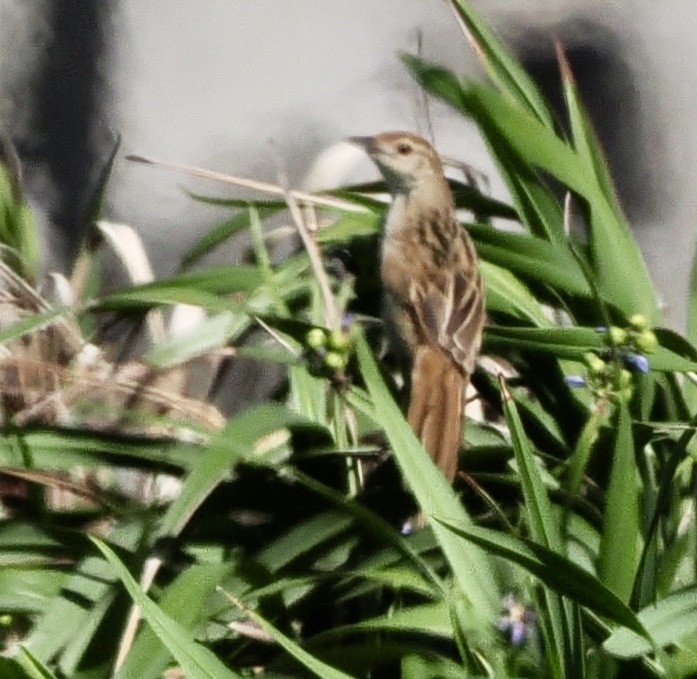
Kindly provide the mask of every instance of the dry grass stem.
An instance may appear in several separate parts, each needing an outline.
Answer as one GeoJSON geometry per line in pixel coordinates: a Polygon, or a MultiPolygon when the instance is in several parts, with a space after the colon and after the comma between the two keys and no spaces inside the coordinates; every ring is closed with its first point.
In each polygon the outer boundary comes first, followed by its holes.
{"type": "MultiPolygon", "coordinates": [[[[218,181],[227,184],[274,195],[285,198],[287,192],[281,187],[277,185],[250,179],[237,177],[196,167],[156,160],[138,155],[129,155],[126,159],[136,162],[165,168],[184,173],[190,176],[218,181]]],[[[367,208],[351,202],[327,196],[292,190],[290,192],[295,200],[305,204],[338,209],[351,212],[362,213],[368,212],[367,208]]]]}
{"type": "Polygon", "coordinates": [[[326,325],[333,329],[338,329],[340,321],[334,297],[331,290],[328,277],[323,265],[319,248],[306,225],[301,208],[290,190],[285,195],[289,210],[308,255],[313,272],[320,288],[324,304],[326,325]]]}
{"type": "Polygon", "coordinates": [[[272,328],[262,319],[258,317],[255,317],[255,321],[282,347],[298,360],[302,355],[296,350],[276,331],[272,328]]]}

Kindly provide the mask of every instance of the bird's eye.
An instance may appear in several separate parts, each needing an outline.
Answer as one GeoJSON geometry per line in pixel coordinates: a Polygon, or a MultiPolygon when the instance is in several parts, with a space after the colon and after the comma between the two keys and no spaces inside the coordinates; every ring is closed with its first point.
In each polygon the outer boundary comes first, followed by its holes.
{"type": "Polygon", "coordinates": [[[397,150],[400,155],[407,155],[411,153],[413,149],[411,145],[407,143],[403,142],[404,143],[400,143],[397,147],[397,150]]]}

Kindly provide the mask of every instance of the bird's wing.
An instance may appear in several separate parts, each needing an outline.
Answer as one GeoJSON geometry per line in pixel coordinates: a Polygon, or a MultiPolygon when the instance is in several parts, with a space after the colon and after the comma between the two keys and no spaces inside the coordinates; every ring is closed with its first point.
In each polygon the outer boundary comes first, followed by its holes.
{"type": "Polygon", "coordinates": [[[471,245],[463,234],[463,242],[453,249],[453,255],[456,259],[452,266],[443,266],[438,273],[420,284],[412,283],[409,295],[419,333],[431,343],[441,347],[468,375],[473,371],[481,342],[481,335],[485,320],[484,301],[484,285],[476,263],[471,245]]]}

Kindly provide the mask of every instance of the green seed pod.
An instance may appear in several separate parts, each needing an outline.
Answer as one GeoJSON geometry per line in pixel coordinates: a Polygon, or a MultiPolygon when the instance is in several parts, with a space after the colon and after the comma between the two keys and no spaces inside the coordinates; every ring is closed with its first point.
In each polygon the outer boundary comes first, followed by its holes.
{"type": "Polygon", "coordinates": [[[609,330],[607,338],[611,346],[621,346],[627,342],[628,336],[627,331],[622,328],[616,326],[612,326],[609,330]]]}
{"type": "Polygon", "coordinates": [[[627,403],[632,400],[633,392],[632,386],[622,389],[619,395],[621,400],[627,403]]]}
{"type": "Polygon", "coordinates": [[[590,352],[584,353],[584,361],[590,372],[593,376],[598,376],[604,373],[606,368],[606,364],[597,354],[590,352]]]}
{"type": "Polygon", "coordinates": [[[619,386],[623,389],[631,386],[632,382],[632,376],[631,372],[625,369],[622,369],[619,376],[619,386]]]}
{"type": "Polygon", "coordinates": [[[307,346],[315,350],[317,350],[325,346],[327,342],[327,336],[325,331],[320,328],[313,328],[307,332],[305,339],[307,346]]]}
{"type": "Polygon", "coordinates": [[[347,358],[346,354],[342,354],[334,351],[329,351],[324,358],[324,365],[329,369],[335,371],[340,371],[344,370],[347,364],[347,358]]]}
{"type": "Polygon", "coordinates": [[[648,319],[642,314],[635,314],[630,317],[629,322],[633,330],[640,332],[648,328],[648,319]]]}
{"type": "Polygon", "coordinates": [[[640,351],[645,354],[650,354],[654,352],[658,345],[658,341],[655,335],[651,330],[645,329],[635,338],[635,344],[640,351]]]}
{"type": "Polygon", "coordinates": [[[328,340],[330,348],[338,352],[343,353],[347,352],[349,350],[351,343],[350,337],[346,334],[340,331],[335,330],[330,333],[328,340]]]}

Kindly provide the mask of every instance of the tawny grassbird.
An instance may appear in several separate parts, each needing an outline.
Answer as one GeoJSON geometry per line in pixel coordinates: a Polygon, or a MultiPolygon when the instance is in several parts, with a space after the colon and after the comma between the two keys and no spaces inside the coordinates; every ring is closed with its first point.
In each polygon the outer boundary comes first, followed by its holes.
{"type": "Polygon", "coordinates": [[[385,178],[392,200],[385,219],[381,258],[381,277],[385,295],[384,315],[390,336],[400,352],[408,354],[411,361],[411,391],[407,419],[426,449],[447,478],[452,481],[458,469],[458,455],[462,434],[464,392],[478,358],[485,319],[484,288],[474,247],[467,233],[457,222],[453,197],[444,175],[441,160],[431,145],[422,138],[408,132],[390,132],[371,137],[353,137],[349,140],[366,151],[385,178]]]}

